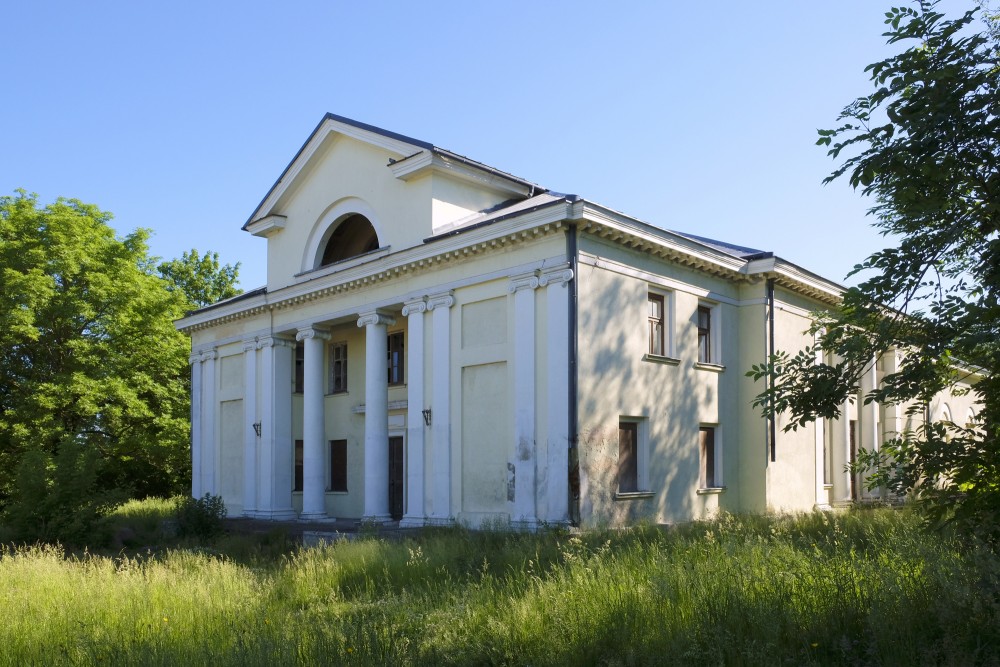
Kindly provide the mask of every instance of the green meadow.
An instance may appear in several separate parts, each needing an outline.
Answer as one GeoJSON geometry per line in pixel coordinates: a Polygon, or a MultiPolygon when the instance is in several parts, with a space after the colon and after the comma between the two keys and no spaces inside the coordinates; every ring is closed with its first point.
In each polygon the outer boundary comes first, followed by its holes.
{"type": "Polygon", "coordinates": [[[624,531],[548,532],[531,535],[500,531],[428,530],[412,538],[390,540],[372,534],[313,548],[298,548],[277,532],[262,536],[225,535],[200,546],[158,534],[174,501],[146,501],[123,506],[111,519],[116,531],[128,526],[129,545],[114,553],[67,553],[53,546],[6,546],[0,554],[0,664],[247,665],[337,664],[550,665],[771,665],[1000,665],[1000,558],[984,547],[922,530],[918,517],[907,511],[881,509],[790,517],[733,517],[672,528],[642,527],[624,531]]]}

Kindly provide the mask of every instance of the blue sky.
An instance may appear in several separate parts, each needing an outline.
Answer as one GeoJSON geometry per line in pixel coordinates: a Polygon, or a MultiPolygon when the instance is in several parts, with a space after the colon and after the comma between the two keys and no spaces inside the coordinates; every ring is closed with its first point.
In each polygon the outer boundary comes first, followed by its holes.
{"type": "MultiPolygon", "coordinates": [[[[151,228],[153,253],[169,259],[187,249],[216,250],[225,263],[241,262],[241,284],[246,290],[265,283],[265,242],[239,229],[326,111],[434,143],[561,192],[577,194],[653,224],[768,250],[833,280],[842,280],[853,265],[884,244],[864,214],[868,204],[842,182],[820,184],[835,165],[815,143],[816,129],[832,127],[841,107],[870,89],[863,67],[893,52],[881,38],[883,14],[892,3],[873,0],[787,0],[783,2],[347,2],[10,2],[0,52],[7,93],[0,109],[0,195],[22,186],[48,203],[59,196],[79,198],[114,213],[116,229],[151,228]]],[[[947,12],[970,7],[972,1],[946,0],[940,7],[947,12]]]]}

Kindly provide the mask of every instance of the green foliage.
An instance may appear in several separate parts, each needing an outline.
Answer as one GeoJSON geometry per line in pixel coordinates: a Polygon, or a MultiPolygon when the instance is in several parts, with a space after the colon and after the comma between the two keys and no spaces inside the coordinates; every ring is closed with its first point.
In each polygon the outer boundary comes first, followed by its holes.
{"type": "Polygon", "coordinates": [[[236,287],[238,276],[239,262],[235,266],[219,264],[217,252],[208,252],[200,256],[196,248],[182,253],[182,257],[160,263],[157,270],[162,277],[167,280],[168,289],[183,294],[187,301],[189,309],[194,309],[212,304],[238,295],[240,291],[236,287]]]}
{"type": "MultiPolygon", "coordinates": [[[[83,451],[74,470],[91,482],[93,497],[116,490],[138,497],[183,492],[190,483],[189,443],[188,340],[172,325],[205,291],[189,296],[184,291],[191,283],[175,284],[160,276],[147,250],[148,231],[140,229],[119,239],[109,225],[110,214],[76,200],[61,199],[42,208],[35,197],[20,190],[13,196],[0,197],[0,509],[17,496],[24,510],[33,493],[61,493],[55,480],[42,475],[51,460],[57,473],[62,452],[83,451]],[[17,470],[34,470],[35,479],[19,482],[17,470]]],[[[210,280],[208,274],[217,267],[214,255],[198,258],[194,251],[163,274],[172,279],[187,262],[198,266],[191,274],[228,294],[236,269],[221,267],[218,279],[210,280]]]]}
{"type": "Polygon", "coordinates": [[[12,539],[27,541],[39,540],[74,545],[102,545],[108,535],[96,530],[102,514],[121,499],[119,494],[103,491],[98,486],[98,461],[94,450],[73,442],[60,443],[55,456],[41,450],[29,450],[22,458],[15,471],[15,489],[3,513],[3,520],[12,532],[12,539]]]}
{"type": "Polygon", "coordinates": [[[840,309],[817,318],[812,330],[828,361],[818,365],[812,347],[794,355],[781,353],[750,369],[754,378],[772,377],[774,384],[754,401],[765,410],[788,414],[791,430],[818,418],[837,418],[845,401],[856,395],[859,377],[870,371],[872,360],[894,350],[900,353],[900,366],[861,400],[895,404],[920,413],[936,394],[966,381],[979,405],[976,429],[946,423],[924,425],[874,452],[863,453],[862,464],[877,469],[870,483],[913,494],[923,501],[935,523],[954,519],[972,531],[987,531],[1000,540],[1000,450],[996,438],[1000,409],[1000,109],[1000,44],[995,19],[989,19],[978,33],[976,9],[948,20],[930,0],[886,12],[889,44],[909,45],[905,51],[867,67],[875,92],[854,101],[842,111],[840,128],[820,131],[819,144],[829,147],[830,156],[844,161],[825,182],[843,177],[875,202],[870,212],[878,229],[896,244],[869,257],[852,271],[866,279],[846,292],[840,309]]]}
{"type": "Polygon", "coordinates": [[[244,564],[203,550],[176,549],[148,558],[65,557],[60,550],[35,547],[0,552],[0,604],[8,614],[0,628],[0,664],[443,664],[448,665],[735,664],[883,664],[996,664],[1000,659],[1000,559],[977,544],[922,532],[909,512],[882,511],[789,518],[725,516],[717,521],[679,527],[561,535],[431,530],[405,541],[349,540],[244,564]]]}
{"type": "Polygon", "coordinates": [[[198,499],[187,497],[178,504],[176,519],[177,523],[177,534],[181,537],[191,537],[201,540],[208,540],[223,532],[223,521],[226,516],[226,510],[222,497],[206,493],[202,498],[198,499]]]}

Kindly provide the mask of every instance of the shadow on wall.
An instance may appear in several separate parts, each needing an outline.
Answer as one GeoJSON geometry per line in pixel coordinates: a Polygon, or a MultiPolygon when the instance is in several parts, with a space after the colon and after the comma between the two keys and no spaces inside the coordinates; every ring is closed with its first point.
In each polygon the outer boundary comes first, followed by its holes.
{"type": "Polygon", "coordinates": [[[579,312],[579,355],[580,377],[579,450],[581,473],[581,515],[584,523],[616,525],[641,521],[668,523],[703,518],[721,496],[700,496],[695,493],[700,481],[700,457],[699,430],[701,423],[715,423],[718,417],[718,387],[722,374],[694,370],[693,362],[697,357],[697,337],[693,315],[678,307],[675,329],[676,354],[681,363],[675,365],[642,360],[648,349],[647,286],[637,281],[604,274],[597,279],[587,275],[587,303],[579,312]],[[619,421],[632,418],[640,422],[640,447],[646,446],[647,456],[639,455],[640,489],[651,492],[651,497],[619,496],[619,421]]]}

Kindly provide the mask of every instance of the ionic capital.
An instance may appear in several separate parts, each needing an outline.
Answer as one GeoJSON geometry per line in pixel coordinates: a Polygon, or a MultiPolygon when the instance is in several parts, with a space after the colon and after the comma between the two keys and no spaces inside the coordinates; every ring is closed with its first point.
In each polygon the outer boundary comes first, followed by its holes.
{"type": "Polygon", "coordinates": [[[302,341],[315,338],[322,340],[330,340],[330,334],[323,329],[312,326],[300,328],[296,334],[296,341],[302,341]]]}
{"type": "Polygon", "coordinates": [[[254,339],[248,339],[243,341],[242,350],[245,352],[252,352],[258,349],[259,345],[256,338],[254,339]]]}
{"type": "Polygon", "coordinates": [[[359,313],[359,317],[357,325],[360,328],[377,325],[393,326],[396,322],[390,314],[377,310],[362,313],[359,313]]]}
{"type": "Polygon", "coordinates": [[[567,267],[563,266],[542,271],[539,280],[539,286],[567,284],[574,276],[573,270],[567,267]]]}
{"type": "Polygon", "coordinates": [[[515,293],[521,290],[529,289],[533,290],[537,288],[539,284],[539,280],[534,272],[533,272],[512,276],[508,287],[509,293],[515,293]]]}
{"type": "Polygon", "coordinates": [[[215,360],[218,356],[217,350],[213,348],[213,349],[203,351],[201,354],[202,361],[211,361],[215,360]]]}
{"type": "Polygon", "coordinates": [[[260,338],[258,343],[260,348],[281,347],[295,348],[295,342],[287,338],[276,336],[265,336],[260,338]]]}
{"type": "Polygon", "coordinates": [[[447,309],[452,307],[455,302],[453,295],[453,291],[450,290],[445,292],[429,296],[427,300],[427,306],[428,310],[432,310],[439,308],[447,309]]]}
{"type": "Polygon", "coordinates": [[[427,303],[421,298],[405,302],[402,311],[402,316],[408,316],[412,314],[417,314],[424,313],[427,309],[427,303]]]}

